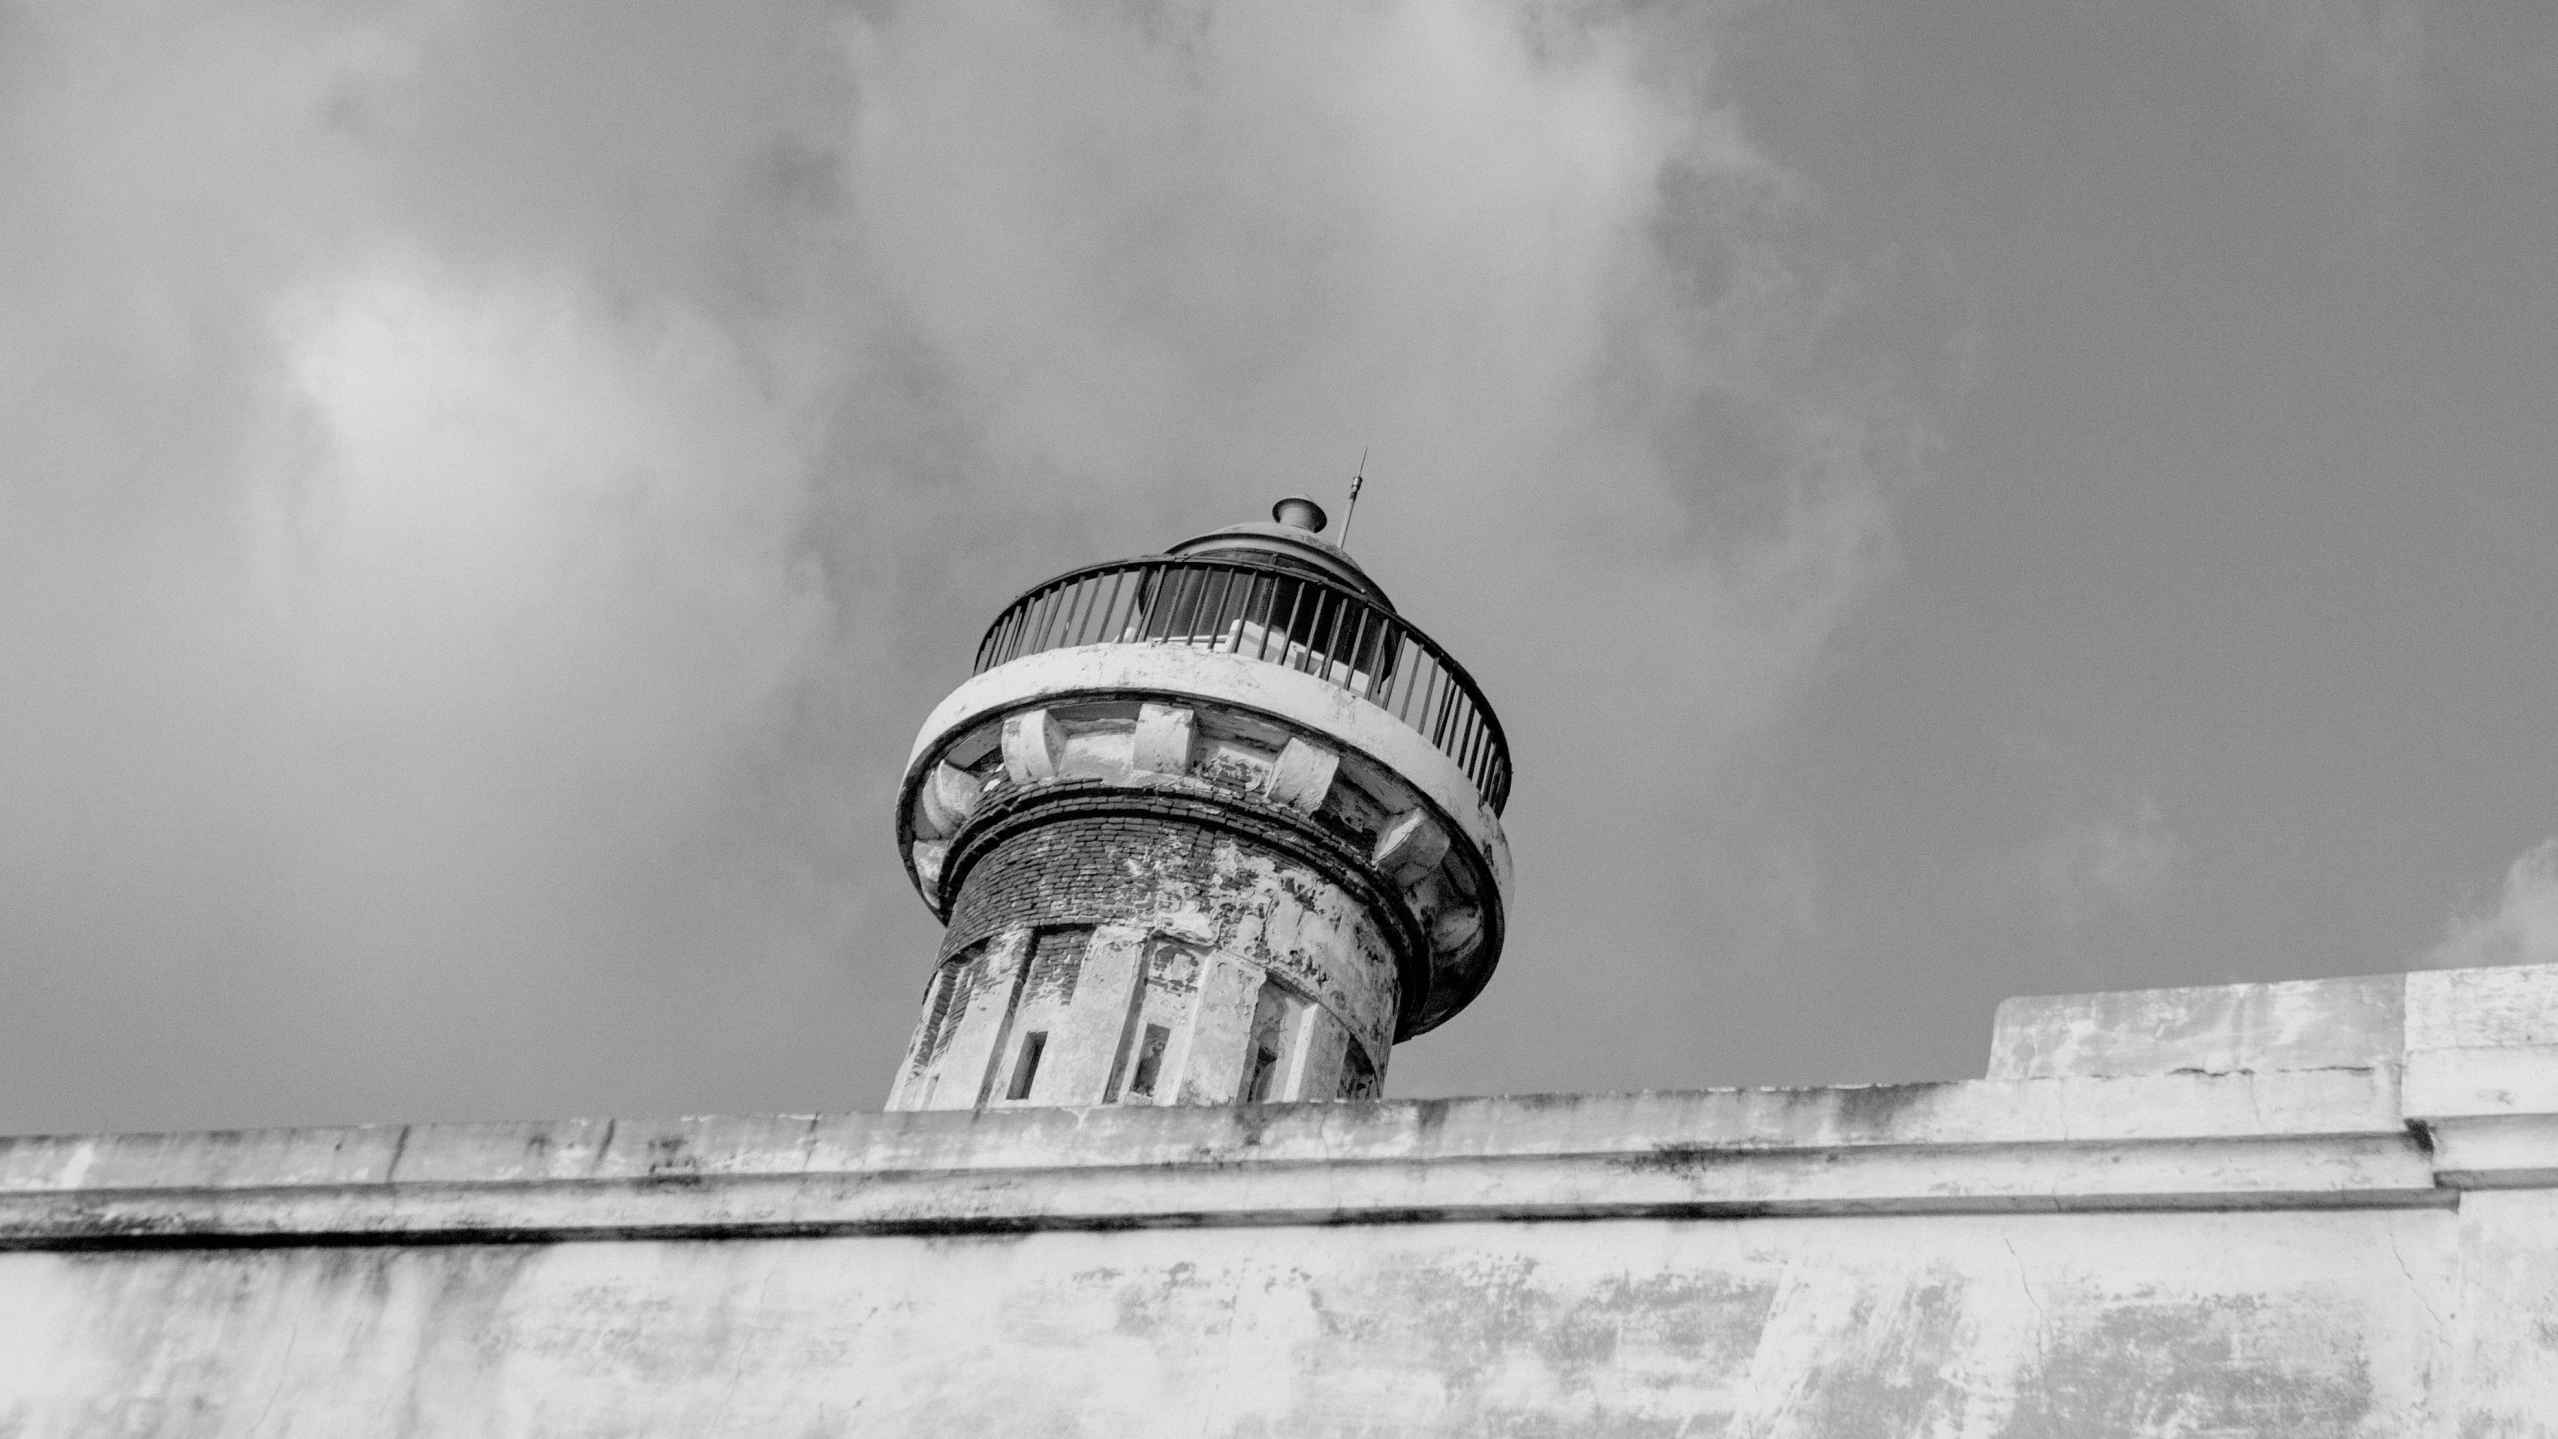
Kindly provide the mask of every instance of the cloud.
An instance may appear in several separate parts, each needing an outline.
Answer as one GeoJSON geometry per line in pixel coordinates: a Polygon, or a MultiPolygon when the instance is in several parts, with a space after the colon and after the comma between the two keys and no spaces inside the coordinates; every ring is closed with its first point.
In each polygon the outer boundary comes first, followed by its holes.
{"type": "Polygon", "coordinates": [[[2508,869],[2497,905],[2455,916],[2421,963],[2428,968],[2457,968],[2558,962],[2558,839],[2549,839],[2522,854],[2508,869]]]}
{"type": "Polygon", "coordinates": [[[2343,149],[2376,199],[2390,196],[2403,179],[2417,128],[2424,120],[2427,102],[2425,72],[2430,50],[2424,7],[2410,0],[2239,0],[2234,13],[2254,38],[2265,69],[2343,149]]]}
{"type": "Polygon", "coordinates": [[[1051,571],[1253,515],[1276,493],[1331,484],[1371,448],[1357,542],[1410,612],[1466,657],[1500,704],[1518,750],[1527,889],[1631,914],[1646,902],[1643,815],[1697,812],[1723,764],[1785,711],[1891,562],[1894,505],[1925,466],[1933,400],[1855,330],[1874,277],[1819,249],[1816,198],[1752,146],[1714,94],[1712,33],[1652,12],[1457,3],[1224,7],[419,4],[361,7],[92,5],[11,12],[0,52],[0,461],[0,800],[0,958],[33,981],[6,1021],[11,1126],[872,1103],[931,948],[887,841],[887,796],[907,740],[1004,596],[1051,571]],[[1651,765],[1582,763],[1616,721],[1677,738],[1651,765]]]}
{"type": "Polygon", "coordinates": [[[2121,799],[2111,814],[2061,825],[2010,860],[2011,875],[2025,885],[2047,922],[2072,931],[2142,915],[2173,888],[2183,857],[2182,847],[2153,799],[2142,796],[2121,799]]]}

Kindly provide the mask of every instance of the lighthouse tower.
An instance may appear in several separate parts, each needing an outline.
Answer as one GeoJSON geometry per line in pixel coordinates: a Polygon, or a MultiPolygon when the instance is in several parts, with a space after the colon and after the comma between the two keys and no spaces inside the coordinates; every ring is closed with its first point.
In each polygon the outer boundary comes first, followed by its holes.
{"type": "Polygon", "coordinates": [[[1345,551],[1319,537],[1326,517],[1312,500],[1288,499],[1266,524],[1242,524],[1184,541],[1164,554],[1080,568],[1028,590],[997,616],[978,649],[974,673],[923,724],[899,793],[898,836],[914,885],[948,928],[889,1108],[966,1109],[1037,1105],[1216,1105],[1360,1098],[1378,1093],[1393,1043],[1440,1025],[1482,990],[1501,950],[1511,865],[1498,818],[1510,788],[1510,756],[1497,718],[1466,670],[1409,621],[1345,551]]]}

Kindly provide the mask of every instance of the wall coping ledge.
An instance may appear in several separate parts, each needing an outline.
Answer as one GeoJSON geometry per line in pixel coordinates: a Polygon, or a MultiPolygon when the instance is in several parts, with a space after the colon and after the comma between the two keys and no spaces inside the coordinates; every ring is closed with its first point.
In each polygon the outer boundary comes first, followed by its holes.
{"type": "Polygon", "coordinates": [[[1671,1216],[1730,1217],[2143,1209],[2396,1207],[2456,1204],[2433,1170],[2427,1138],[2399,1118],[2395,1072],[2376,1069],[2285,1073],[1289,1105],[1252,1108],[1075,1109],[360,1127],[0,1140],[0,1248],[85,1248],[163,1245],[484,1242],[659,1236],[729,1236],[1671,1216]]]}
{"type": "Polygon", "coordinates": [[[0,1248],[489,1241],[649,1234],[756,1235],[1692,1215],[1733,1217],[2181,1208],[2456,1207],[2464,1190],[2558,1187],[2558,965],[2014,1001],[2002,1007],[1991,1079],[1920,1084],[1500,1097],[1238,1107],[1036,1109],[377,1126],[0,1139],[0,1248]]]}

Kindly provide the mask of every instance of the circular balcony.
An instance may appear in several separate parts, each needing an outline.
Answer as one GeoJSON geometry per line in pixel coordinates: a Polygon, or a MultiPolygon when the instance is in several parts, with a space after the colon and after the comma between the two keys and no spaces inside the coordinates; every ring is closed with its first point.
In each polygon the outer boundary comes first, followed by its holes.
{"type": "Polygon", "coordinates": [[[1497,816],[1506,804],[1512,777],[1510,753],[1500,723],[1470,675],[1438,645],[1375,597],[1281,562],[1241,554],[1231,557],[1160,556],[1090,566],[1056,577],[1022,594],[995,620],[978,649],[973,674],[1042,652],[1110,644],[1179,646],[1240,657],[1306,674],[1383,711],[1445,754],[1462,771],[1485,807],[1497,816]]]}

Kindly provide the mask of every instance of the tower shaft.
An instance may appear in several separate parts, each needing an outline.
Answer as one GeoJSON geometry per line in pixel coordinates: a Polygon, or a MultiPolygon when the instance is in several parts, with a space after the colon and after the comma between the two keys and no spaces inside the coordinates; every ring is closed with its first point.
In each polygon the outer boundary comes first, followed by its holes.
{"type": "Polygon", "coordinates": [[[1255,837],[1252,826],[1186,806],[1116,809],[1107,805],[1041,823],[990,843],[963,886],[893,1108],[947,1108],[1135,1103],[1246,1103],[1365,1097],[1375,1092],[1393,1036],[1399,985],[1394,946],[1371,907],[1285,835],[1255,837]]]}
{"type": "Polygon", "coordinates": [[[1370,1097],[1380,1089],[1393,1043],[1441,1022],[1479,991],[1499,953],[1509,874],[1497,813],[1509,770],[1497,723],[1463,671],[1401,618],[1354,564],[1298,526],[1249,526],[1188,542],[1171,555],[1075,572],[1023,595],[990,629],[974,676],[926,721],[900,799],[900,837],[917,887],[948,927],[889,1107],[959,1109],[1038,1105],[1262,1103],[1370,1097]]]}

